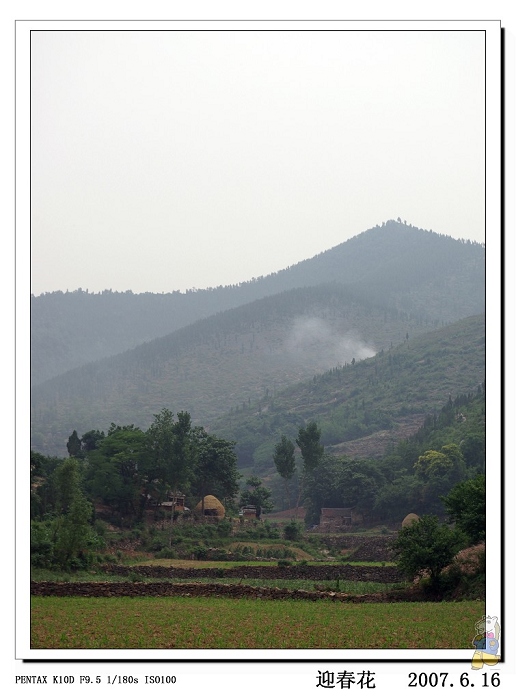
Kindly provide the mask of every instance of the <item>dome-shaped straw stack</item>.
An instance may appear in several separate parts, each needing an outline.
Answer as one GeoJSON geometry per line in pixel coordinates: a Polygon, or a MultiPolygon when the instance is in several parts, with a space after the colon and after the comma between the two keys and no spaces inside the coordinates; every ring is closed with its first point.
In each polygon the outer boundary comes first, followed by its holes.
{"type": "Polygon", "coordinates": [[[405,527],[413,524],[418,521],[420,519],[418,515],[414,513],[410,513],[403,519],[402,523],[402,527],[405,527]]]}
{"type": "Polygon", "coordinates": [[[213,495],[208,495],[204,497],[204,514],[202,511],[203,506],[202,499],[195,507],[193,512],[197,515],[203,515],[223,519],[225,515],[225,509],[221,502],[213,495]]]}

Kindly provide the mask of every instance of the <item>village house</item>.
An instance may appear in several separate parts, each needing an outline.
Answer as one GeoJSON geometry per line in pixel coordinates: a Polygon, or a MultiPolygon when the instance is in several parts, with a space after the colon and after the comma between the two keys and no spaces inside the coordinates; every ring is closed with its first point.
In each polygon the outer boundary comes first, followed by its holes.
{"type": "Polygon", "coordinates": [[[259,518],[257,507],[254,505],[246,505],[241,508],[239,512],[239,516],[246,520],[253,520],[259,518]]]}
{"type": "Polygon", "coordinates": [[[168,493],[166,497],[167,500],[161,501],[158,497],[150,495],[147,496],[149,507],[155,509],[161,509],[166,511],[170,511],[173,509],[178,512],[188,512],[189,510],[185,505],[185,494],[178,493],[174,495],[168,493]]]}
{"type": "Polygon", "coordinates": [[[317,530],[321,532],[336,532],[350,528],[351,526],[362,522],[362,518],[355,508],[321,508],[320,522],[317,530]]]}

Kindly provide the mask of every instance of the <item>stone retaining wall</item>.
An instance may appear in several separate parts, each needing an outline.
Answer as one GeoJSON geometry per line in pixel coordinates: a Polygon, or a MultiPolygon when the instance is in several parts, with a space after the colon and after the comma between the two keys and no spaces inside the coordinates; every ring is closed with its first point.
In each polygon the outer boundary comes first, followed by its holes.
{"type": "Polygon", "coordinates": [[[196,597],[214,597],[280,599],[318,600],[327,599],[351,603],[400,601],[417,599],[421,595],[415,590],[403,590],[377,594],[351,595],[337,592],[294,590],[248,586],[244,585],[188,583],[177,584],[171,583],[136,583],[122,582],[118,583],[98,582],[31,582],[31,595],[38,596],[79,597],[162,597],[173,596],[196,597]]]}
{"type": "Polygon", "coordinates": [[[401,583],[404,579],[396,567],[390,566],[382,567],[374,566],[330,565],[308,565],[304,566],[296,565],[283,567],[277,566],[243,566],[223,568],[179,568],[154,565],[146,565],[129,567],[113,564],[102,565],[102,571],[110,575],[125,576],[137,575],[147,578],[220,578],[243,579],[320,580],[327,581],[344,580],[386,583],[401,583]]]}

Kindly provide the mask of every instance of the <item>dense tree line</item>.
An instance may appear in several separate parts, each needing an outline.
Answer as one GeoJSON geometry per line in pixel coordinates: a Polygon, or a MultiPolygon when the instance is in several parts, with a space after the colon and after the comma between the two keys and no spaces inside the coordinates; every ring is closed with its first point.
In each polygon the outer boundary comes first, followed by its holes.
{"type": "Polygon", "coordinates": [[[444,517],[448,511],[453,511],[454,521],[463,523],[462,530],[468,531],[467,518],[474,521],[473,530],[478,524],[479,514],[460,516],[459,502],[466,511],[464,490],[453,491],[461,484],[468,484],[472,494],[471,501],[478,500],[479,478],[483,478],[485,471],[485,394],[483,386],[479,386],[477,392],[449,400],[439,413],[429,417],[421,429],[411,439],[401,441],[383,459],[367,460],[334,455],[325,450],[320,427],[314,420],[299,428],[296,440],[301,466],[296,463],[295,443],[283,434],[274,451],[274,464],[287,489],[296,474],[297,491],[294,495],[295,502],[306,507],[306,525],[318,524],[322,507],[355,508],[368,522],[401,522],[409,512],[444,517]]]}
{"type": "MultiPolygon", "coordinates": [[[[255,505],[259,513],[270,511],[281,500],[255,476],[249,477],[240,494],[235,443],[193,425],[189,412],[174,413],[163,408],[145,432],[135,425],[111,425],[107,431],[89,430],[80,437],[74,429],[67,441],[68,458],[46,457],[36,452],[31,452],[31,507],[33,560],[41,565],[75,568],[87,565],[91,552],[101,542],[95,524],[93,504],[102,505],[117,524],[128,525],[141,521],[151,504],[156,506],[183,493],[189,494],[191,507],[210,493],[231,506],[255,505]]],[[[450,518],[470,542],[478,541],[485,533],[485,385],[479,385],[476,391],[449,399],[439,412],[429,416],[420,430],[410,439],[401,441],[382,459],[358,459],[333,454],[324,446],[320,427],[316,421],[299,421],[294,439],[282,434],[274,447],[272,460],[284,488],[287,505],[305,506],[307,525],[318,524],[322,507],[353,508],[368,522],[399,523],[408,512],[450,518]]],[[[173,506],[169,520],[172,526],[175,515],[173,506]]]]}
{"type": "Polygon", "coordinates": [[[211,493],[230,506],[237,496],[239,475],[237,471],[234,444],[192,425],[188,412],[180,412],[176,416],[167,409],[162,409],[146,432],[133,425],[120,426],[112,423],[106,434],[94,429],[79,437],[74,430],[67,442],[68,458],[49,458],[35,452],[31,452],[31,504],[32,534],[31,541],[33,560],[36,564],[64,568],[79,568],[87,565],[93,547],[99,541],[95,534],[93,503],[105,506],[117,524],[130,525],[141,520],[148,509],[167,501],[172,502],[170,521],[171,527],[176,516],[174,505],[179,494],[188,494],[195,503],[211,493]]]}

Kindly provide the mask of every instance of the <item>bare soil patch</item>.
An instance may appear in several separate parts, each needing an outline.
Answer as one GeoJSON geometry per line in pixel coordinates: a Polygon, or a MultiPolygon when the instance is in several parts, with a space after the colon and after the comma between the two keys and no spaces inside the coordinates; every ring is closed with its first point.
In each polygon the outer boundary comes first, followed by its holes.
{"type": "Polygon", "coordinates": [[[330,450],[332,454],[340,456],[347,456],[359,459],[374,458],[379,458],[383,456],[390,445],[394,442],[409,438],[417,432],[423,424],[427,414],[414,414],[397,420],[396,424],[389,430],[381,430],[364,437],[333,445],[330,450]]]}

